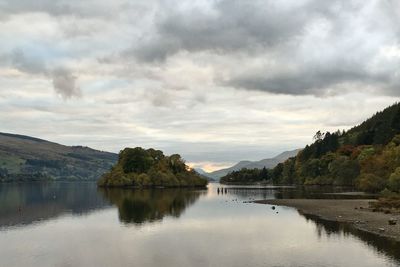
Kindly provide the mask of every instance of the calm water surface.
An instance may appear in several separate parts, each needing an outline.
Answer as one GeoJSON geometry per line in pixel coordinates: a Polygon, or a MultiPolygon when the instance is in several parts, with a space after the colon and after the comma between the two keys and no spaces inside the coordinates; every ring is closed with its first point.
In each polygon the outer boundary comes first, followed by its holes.
{"type": "Polygon", "coordinates": [[[187,190],[169,189],[147,190],[99,190],[92,183],[52,183],[44,184],[0,185],[0,265],[5,267],[20,266],[44,267],[49,266],[91,266],[95,267],[104,266],[169,266],[173,267],[204,266],[305,266],[361,266],[365,267],[400,266],[400,248],[399,244],[356,231],[346,226],[300,215],[295,209],[279,207],[274,211],[267,205],[246,203],[250,200],[287,197],[304,197],[339,196],[323,194],[333,190],[301,190],[290,188],[274,188],[264,189],[240,187],[231,187],[222,193],[217,191],[219,184],[210,184],[208,190],[187,190]]]}

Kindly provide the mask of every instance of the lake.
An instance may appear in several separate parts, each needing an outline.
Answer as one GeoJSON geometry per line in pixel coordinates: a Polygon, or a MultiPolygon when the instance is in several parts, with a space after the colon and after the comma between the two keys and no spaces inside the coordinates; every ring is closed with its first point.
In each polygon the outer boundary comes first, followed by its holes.
{"type": "Polygon", "coordinates": [[[346,225],[328,222],[299,214],[295,209],[278,207],[274,210],[268,205],[248,203],[252,200],[259,199],[307,197],[349,197],[348,195],[326,194],[343,190],[326,189],[264,188],[210,184],[207,190],[171,189],[138,190],[110,189],[98,189],[94,183],[59,183],[0,184],[0,265],[5,267],[22,266],[42,267],[51,266],[70,267],[150,266],[176,267],[201,266],[275,266],[331,267],[336,266],[400,266],[400,244],[354,230],[346,225]]]}

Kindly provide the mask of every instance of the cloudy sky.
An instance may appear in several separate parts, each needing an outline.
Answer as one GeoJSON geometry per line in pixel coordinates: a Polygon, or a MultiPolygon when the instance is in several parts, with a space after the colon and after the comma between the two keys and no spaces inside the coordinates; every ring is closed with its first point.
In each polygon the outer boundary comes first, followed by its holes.
{"type": "Polygon", "coordinates": [[[69,145],[86,145],[99,149],[117,152],[125,146],[155,147],[168,153],[180,153],[191,165],[211,170],[224,167],[243,159],[255,160],[272,156],[282,151],[301,147],[310,142],[313,135],[319,129],[324,131],[349,128],[381,109],[399,100],[400,90],[400,2],[396,0],[325,1],[315,0],[204,0],[198,1],[152,0],[0,0],[0,131],[30,135],[69,145]]]}

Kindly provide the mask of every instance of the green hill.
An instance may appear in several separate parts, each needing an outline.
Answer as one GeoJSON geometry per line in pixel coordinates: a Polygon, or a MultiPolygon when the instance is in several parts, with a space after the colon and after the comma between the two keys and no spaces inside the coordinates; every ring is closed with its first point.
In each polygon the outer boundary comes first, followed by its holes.
{"type": "Polygon", "coordinates": [[[126,187],[124,186],[134,187],[203,187],[207,185],[208,181],[192,169],[187,166],[181,156],[177,154],[169,156],[165,156],[162,151],[153,149],[146,150],[137,146],[136,148],[126,148],[119,153],[118,163],[98,181],[98,185],[102,187],[126,187]]]}
{"type": "Polygon", "coordinates": [[[52,179],[53,180],[96,180],[112,166],[117,160],[117,154],[95,150],[87,147],[77,146],[66,146],[33,137],[4,133],[0,133],[0,181],[6,182],[13,181],[21,181],[44,180],[52,179]]]}
{"type": "Polygon", "coordinates": [[[253,181],[268,180],[272,181],[276,184],[338,185],[345,186],[354,186],[362,190],[377,192],[386,188],[392,191],[400,191],[400,104],[396,103],[368,119],[364,122],[346,132],[340,131],[333,133],[328,132],[324,133],[319,131],[314,137],[315,142],[305,147],[294,157],[290,158],[283,163],[278,164],[275,168],[267,170],[250,170],[246,169],[229,174],[221,179],[222,181],[231,182],[239,182],[250,177],[253,181]]]}

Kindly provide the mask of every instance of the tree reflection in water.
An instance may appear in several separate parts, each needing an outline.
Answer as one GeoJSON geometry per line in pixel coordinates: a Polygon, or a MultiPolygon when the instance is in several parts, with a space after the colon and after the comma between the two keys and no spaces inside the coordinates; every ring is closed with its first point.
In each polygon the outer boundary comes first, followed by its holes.
{"type": "Polygon", "coordinates": [[[400,264],[400,242],[395,241],[387,238],[378,236],[364,231],[359,230],[346,223],[342,223],[325,220],[317,216],[304,214],[300,212],[298,213],[305,217],[307,221],[310,220],[316,224],[316,228],[317,234],[320,238],[324,235],[327,237],[339,235],[350,236],[350,235],[355,237],[362,241],[369,246],[377,250],[377,252],[387,256],[392,259],[397,263],[395,264],[400,264]]]}
{"type": "Polygon", "coordinates": [[[118,207],[119,217],[120,221],[127,224],[133,223],[138,225],[149,222],[161,221],[166,216],[179,217],[184,211],[188,207],[196,202],[202,194],[206,194],[206,191],[183,189],[150,189],[138,190],[128,189],[106,188],[99,188],[99,190],[107,200],[118,207]]]}

